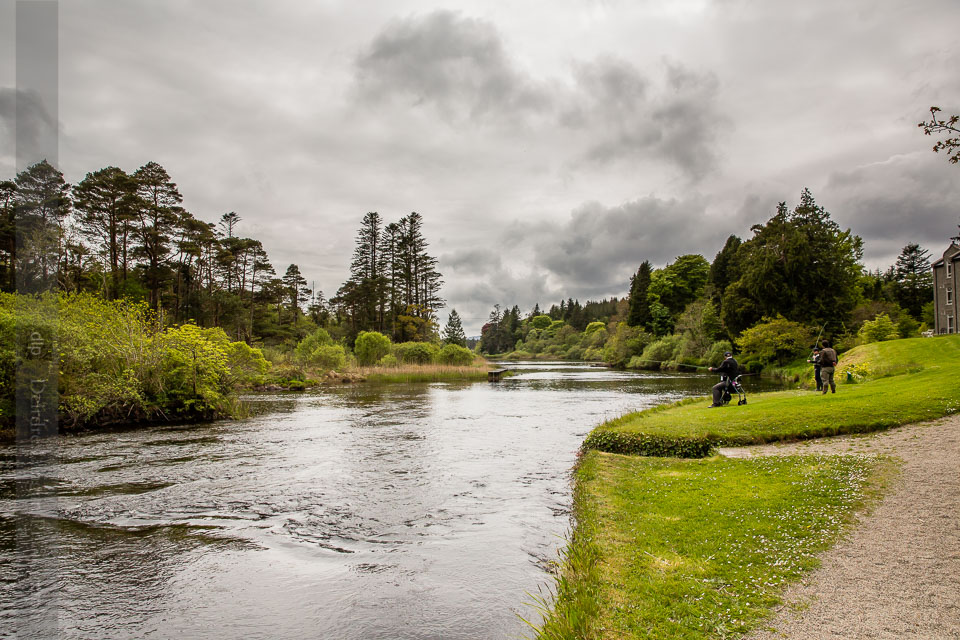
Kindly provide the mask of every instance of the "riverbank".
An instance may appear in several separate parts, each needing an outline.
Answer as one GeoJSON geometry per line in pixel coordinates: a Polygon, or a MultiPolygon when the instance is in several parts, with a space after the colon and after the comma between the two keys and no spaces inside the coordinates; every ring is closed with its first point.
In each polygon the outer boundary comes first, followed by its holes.
{"type": "Polygon", "coordinates": [[[671,405],[628,414],[600,425],[590,433],[584,444],[584,448],[616,453],[693,457],[705,455],[713,446],[758,444],[875,431],[952,414],[960,410],[960,386],[956,383],[960,371],[960,335],[881,342],[857,347],[846,354],[837,373],[839,393],[822,395],[814,391],[799,390],[749,395],[747,405],[706,409],[709,399],[690,399],[671,405]],[[847,371],[852,383],[847,382],[847,371]]]}
{"type": "MultiPolygon", "coordinates": [[[[677,459],[618,455],[608,450],[645,455],[703,457],[720,445],[800,440],[844,433],[875,431],[953,414],[960,410],[960,336],[870,344],[850,351],[841,364],[841,380],[857,383],[840,385],[836,395],[797,391],[753,395],[746,406],[706,409],[707,400],[692,400],[627,415],[599,426],[587,437],[575,476],[575,531],[564,555],[553,605],[541,603],[547,615],[537,638],[713,638],[740,635],[758,627],[783,597],[784,589],[819,565],[819,554],[834,545],[864,507],[873,503],[895,477],[896,462],[874,455],[827,455],[848,452],[839,448],[811,449],[815,456],[677,459]]],[[[873,556],[882,575],[886,560],[900,555],[873,556]]],[[[787,637],[824,637],[815,630],[787,637]]],[[[836,609],[848,602],[840,597],[832,606],[836,609]]]]}

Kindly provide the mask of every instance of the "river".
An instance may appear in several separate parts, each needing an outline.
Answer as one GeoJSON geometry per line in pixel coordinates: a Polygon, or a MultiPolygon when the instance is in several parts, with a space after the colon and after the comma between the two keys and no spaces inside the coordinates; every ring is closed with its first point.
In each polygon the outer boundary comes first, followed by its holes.
{"type": "MultiPolygon", "coordinates": [[[[57,437],[34,448],[0,447],[0,637],[237,639],[316,638],[335,640],[414,639],[475,640],[519,638],[527,631],[519,616],[537,619],[529,595],[550,585],[547,567],[557,556],[569,527],[570,474],[579,444],[596,423],[633,410],[708,392],[714,378],[699,375],[622,372],[570,363],[514,363],[517,375],[499,383],[373,384],[346,385],[303,394],[258,394],[247,397],[254,414],[245,420],[57,437]]],[[[753,378],[746,383],[748,393],[770,385],[753,378]]]]}

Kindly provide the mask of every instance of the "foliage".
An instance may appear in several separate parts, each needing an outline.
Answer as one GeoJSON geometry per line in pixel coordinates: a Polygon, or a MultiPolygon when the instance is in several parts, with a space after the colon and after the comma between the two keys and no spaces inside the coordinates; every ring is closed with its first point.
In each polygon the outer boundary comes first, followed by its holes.
{"type": "Polygon", "coordinates": [[[638,361],[633,364],[639,368],[650,368],[655,369],[666,368],[675,358],[678,354],[683,341],[683,337],[679,335],[671,335],[659,339],[647,345],[638,361]]]}
{"type": "Polygon", "coordinates": [[[916,319],[920,318],[923,305],[933,299],[933,285],[932,274],[928,251],[920,248],[917,243],[910,243],[904,247],[894,266],[897,302],[916,319]]]}
{"type": "Polygon", "coordinates": [[[407,342],[394,345],[393,352],[400,362],[410,364],[417,364],[422,365],[434,362],[439,350],[436,345],[431,343],[419,342],[407,342]]]}
{"type": "Polygon", "coordinates": [[[743,332],[736,342],[746,358],[755,359],[765,364],[773,362],[782,365],[806,352],[814,340],[814,336],[811,330],[796,322],[786,320],[782,315],[775,318],[765,318],[757,325],[743,332]]]}
{"type": "Polygon", "coordinates": [[[443,333],[443,339],[445,343],[455,345],[466,348],[466,337],[462,325],[460,317],[456,310],[452,309],[448,317],[448,321],[443,333]]]}
{"type": "Polygon", "coordinates": [[[725,358],[724,353],[733,351],[733,346],[728,340],[721,340],[712,344],[703,357],[706,365],[714,367],[718,366],[725,358]]]}
{"type": "Polygon", "coordinates": [[[329,346],[333,345],[333,341],[328,332],[321,328],[306,337],[298,343],[294,350],[294,358],[300,363],[304,365],[309,365],[317,349],[323,346],[329,346]]]}
{"type": "Polygon", "coordinates": [[[721,336],[722,332],[720,320],[713,302],[707,298],[701,298],[689,304],[679,318],[676,324],[676,331],[683,334],[689,343],[689,348],[695,358],[701,358],[715,341],[721,336]]]}
{"type": "Polygon", "coordinates": [[[436,355],[436,361],[440,364],[459,366],[465,366],[469,365],[473,362],[474,356],[473,352],[459,345],[453,344],[445,344],[436,355]]]}
{"type": "Polygon", "coordinates": [[[354,345],[354,353],[360,365],[363,366],[372,365],[390,352],[391,346],[391,342],[388,337],[378,332],[361,331],[357,336],[354,345]]]}
{"type": "Polygon", "coordinates": [[[582,444],[583,451],[596,450],[611,453],[634,455],[687,458],[702,458],[709,455],[714,445],[709,439],[702,437],[668,437],[594,429],[582,444]]]}
{"type": "Polygon", "coordinates": [[[629,303],[629,314],[627,320],[627,325],[635,327],[649,328],[651,320],[650,311],[649,291],[651,282],[652,268],[649,261],[644,261],[639,267],[637,272],[631,279],[629,303]]]}
{"type": "Polygon", "coordinates": [[[392,354],[387,354],[380,359],[377,364],[381,367],[388,368],[392,368],[398,366],[399,362],[397,358],[392,354]]]}
{"type": "Polygon", "coordinates": [[[709,277],[710,265],[703,256],[695,254],[681,255],[672,263],[654,272],[651,277],[648,295],[652,301],[658,301],[668,309],[673,316],[677,316],[692,302],[702,294],[709,277]]]}
{"type": "Polygon", "coordinates": [[[625,321],[617,324],[616,329],[608,339],[603,351],[603,360],[615,366],[625,366],[633,356],[638,355],[642,352],[646,344],[651,340],[652,336],[639,327],[631,327],[625,321]]]}
{"type": "Polygon", "coordinates": [[[584,331],[585,336],[589,336],[599,331],[605,331],[606,325],[602,322],[592,322],[587,325],[584,331]]]}
{"type": "Polygon", "coordinates": [[[530,326],[534,329],[542,330],[545,329],[551,325],[553,321],[550,316],[546,315],[539,315],[531,319],[530,326]]]}
{"type": "Polygon", "coordinates": [[[930,120],[920,122],[917,126],[923,129],[925,135],[941,134],[945,133],[948,137],[942,140],[938,140],[933,147],[933,152],[945,151],[949,162],[956,164],[960,161],[960,123],[960,115],[951,115],[945,120],[936,115],[941,111],[939,107],[933,106],[930,109],[930,120]]]}
{"type": "Polygon", "coordinates": [[[869,343],[895,339],[900,335],[897,327],[885,313],[877,316],[874,320],[864,322],[859,332],[860,341],[865,344],[869,343]]]}
{"type": "Polygon", "coordinates": [[[837,330],[858,301],[861,272],[862,240],[848,230],[842,231],[824,208],[816,204],[809,190],[804,189],[799,204],[791,213],[783,202],[778,205],[777,213],[764,224],[753,226],[754,237],[742,244],[737,251],[738,278],[727,286],[722,296],[722,319],[727,329],[735,336],[764,317],[781,315],[792,321],[819,325],[831,321],[837,330]]]}

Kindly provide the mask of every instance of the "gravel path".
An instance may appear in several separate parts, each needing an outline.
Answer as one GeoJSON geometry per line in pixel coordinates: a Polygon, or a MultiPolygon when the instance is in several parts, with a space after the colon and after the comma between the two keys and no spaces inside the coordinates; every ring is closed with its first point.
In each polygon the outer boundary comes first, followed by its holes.
{"type": "Polygon", "coordinates": [[[839,437],[808,442],[722,450],[725,455],[740,457],[817,453],[840,454],[887,454],[903,460],[902,473],[893,483],[884,497],[869,514],[862,516],[845,539],[822,555],[822,566],[786,592],[784,602],[763,630],[747,635],[748,640],[867,639],[960,639],[960,415],[933,422],[918,424],[866,436],[839,437]]]}

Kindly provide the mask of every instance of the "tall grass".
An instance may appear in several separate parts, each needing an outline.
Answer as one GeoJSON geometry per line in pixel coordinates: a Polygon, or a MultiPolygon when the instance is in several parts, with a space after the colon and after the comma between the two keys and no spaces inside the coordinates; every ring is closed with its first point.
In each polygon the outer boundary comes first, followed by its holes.
{"type": "Polygon", "coordinates": [[[434,364],[417,365],[413,364],[402,364],[394,367],[359,367],[354,372],[373,382],[409,383],[414,382],[436,382],[456,380],[487,380],[487,368],[485,364],[481,365],[458,366],[434,364]]]}

